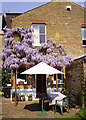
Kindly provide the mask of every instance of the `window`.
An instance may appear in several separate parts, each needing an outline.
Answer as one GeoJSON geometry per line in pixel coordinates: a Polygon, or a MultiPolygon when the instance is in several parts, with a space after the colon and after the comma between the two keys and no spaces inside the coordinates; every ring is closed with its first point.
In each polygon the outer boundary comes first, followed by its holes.
{"type": "Polygon", "coordinates": [[[82,28],[81,31],[82,29],[82,46],[86,46],[86,28],[82,28]]]}
{"type": "Polygon", "coordinates": [[[71,11],[71,6],[66,6],[67,11],[71,11]]]}
{"type": "MultiPolygon", "coordinates": [[[[58,74],[58,83],[62,82],[61,83],[63,82],[63,75],[62,74],[58,74]]],[[[54,74],[54,83],[56,83],[56,74],[54,74]]],[[[60,71],[62,71],[62,68],[57,69],[60,71]]]]}
{"type": "Polygon", "coordinates": [[[37,46],[38,46],[42,43],[45,43],[46,41],[46,24],[32,24],[32,26],[34,30],[33,37],[34,41],[34,45],[37,46]]]}

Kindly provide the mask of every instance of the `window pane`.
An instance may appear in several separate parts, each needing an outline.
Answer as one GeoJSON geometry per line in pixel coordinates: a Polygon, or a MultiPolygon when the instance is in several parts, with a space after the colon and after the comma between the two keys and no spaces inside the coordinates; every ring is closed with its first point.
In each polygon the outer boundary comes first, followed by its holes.
{"type": "Polygon", "coordinates": [[[41,33],[45,33],[45,25],[40,25],[39,28],[39,32],[41,33]]]}
{"type": "Polygon", "coordinates": [[[58,74],[58,79],[62,79],[62,75],[60,74],[58,74]]]}
{"type": "Polygon", "coordinates": [[[86,40],[83,40],[83,45],[86,45],[86,40]]]}
{"type": "Polygon", "coordinates": [[[40,43],[45,43],[45,35],[40,35],[40,43]]]}
{"type": "Polygon", "coordinates": [[[82,38],[83,40],[86,39],[86,29],[84,28],[82,28],[82,38]]]}
{"type": "Polygon", "coordinates": [[[56,81],[56,74],[54,74],[54,81],[56,81]]]}

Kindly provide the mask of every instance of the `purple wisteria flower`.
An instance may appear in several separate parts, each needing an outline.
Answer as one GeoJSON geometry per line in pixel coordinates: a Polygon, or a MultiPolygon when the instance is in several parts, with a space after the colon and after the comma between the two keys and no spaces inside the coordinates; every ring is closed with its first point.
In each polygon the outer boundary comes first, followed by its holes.
{"type": "Polygon", "coordinates": [[[55,65],[65,66],[71,63],[71,61],[73,61],[70,56],[67,55],[68,51],[67,53],[66,49],[62,48],[62,46],[60,43],[57,47],[56,44],[57,43],[48,39],[46,43],[42,43],[41,46],[36,48],[33,44],[33,31],[34,31],[32,27],[30,28],[26,27],[22,28],[24,27],[14,27],[13,29],[9,29],[6,27],[4,28],[5,34],[4,33],[5,38],[4,45],[3,54],[1,54],[1,57],[3,61],[2,68],[6,68],[11,70],[13,69],[17,69],[21,66],[20,65],[28,66],[32,65],[33,66],[38,63],[42,61],[46,63],[47,64],[48,64],[53,67],[57,66],[55,65]],[[20,37],[20,41],[17,41],[15,36],[16,34],[20,37]],[[53,52],[54,51],[56,52],[53,52]]]}

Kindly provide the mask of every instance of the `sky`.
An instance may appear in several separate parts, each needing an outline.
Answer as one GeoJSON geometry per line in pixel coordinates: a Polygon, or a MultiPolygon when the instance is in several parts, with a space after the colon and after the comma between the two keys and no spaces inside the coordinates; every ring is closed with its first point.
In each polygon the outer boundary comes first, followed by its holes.
{"type": "MultiPolygon", "coordinates": [[[[3,13],[10,12],[16,12],[23,13],[27,11],[42,5],[47,3],[51,1],[52,0],[0,0],[1,1],[0,4],[0,11],[5,12],[3,13]]],[[[83,7],[84,7],[84,3],[86,0],[69,0],[72,1],[82,6],[83,7]]]]}

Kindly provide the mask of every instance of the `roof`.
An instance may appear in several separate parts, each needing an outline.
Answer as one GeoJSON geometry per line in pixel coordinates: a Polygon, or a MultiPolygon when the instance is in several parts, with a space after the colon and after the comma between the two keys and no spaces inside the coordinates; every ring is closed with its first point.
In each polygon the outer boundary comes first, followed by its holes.
{"type": "Polygon", "coordinates": [[[84,59],[86,56],[86,54],[83,55],[78,57],[73,60],[76,61],[81,59],[84,59]]]}
{"type": "Polygon", "coordinates": [[[9,14],[23,14],[20,12],[21,13],[15,12],[9,12],[5,13],[6,15],[9,14]]]}
{"type": "Polygon", "coordinates": [[[49,4],[53,2],[69,2],[74,4],[82,8],[82,9],[86,9],[81,6],[77,4],[76,3],[69,0],[51,0],[51,2],[46,3],[40,6],[34,8],[30,10],[28,10],[25,12],[23,13],[27,13],[28,12],[36,9],[46,5],[47,4],[49,4]]]}

